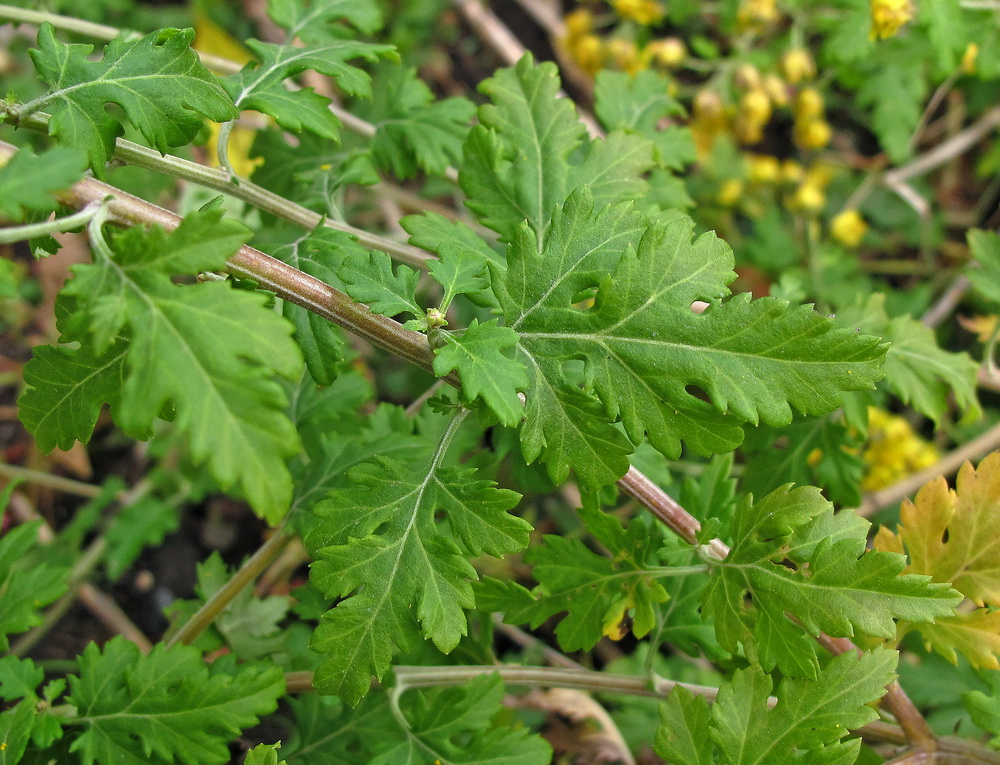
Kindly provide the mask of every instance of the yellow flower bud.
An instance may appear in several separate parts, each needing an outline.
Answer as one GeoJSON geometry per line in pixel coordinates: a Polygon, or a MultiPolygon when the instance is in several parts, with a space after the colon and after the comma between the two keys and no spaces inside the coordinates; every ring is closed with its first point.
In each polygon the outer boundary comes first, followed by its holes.
{"type": "Polygon", "coordinates": [[[593,15],[587,8],[578,8],[567,15],[564,20],[566,35],[568,39],[578,38],[592,31],[594,22],[593,15]]]}
{"type": "Polygon", "coordinates": [[[780,14],[776,6],[776,0],[742,0],[737,15],[737,24],[744,29],[757,29],[771,25],[780,20],[780,14]]]}
{"type": "Polygon", "coordinates": [[[795,191],[789,203],[790,208],[808,213],[817,213],[824,207],[826,199],[823,190],[814,184],[810,183],[802,183],[795,191]]]}
{"type": "Polygon", "coordinates": [[[805,172],[801,164],[792,159],[787,159],[782,162],[781,169],[781,180],[787,184],[794,184],[799,182],[804,178],[805,172]]]}
{"type": "Polygon", "coordinates": [[[693,112],[696,118],[709,122],[716,122],[724,119],[725,113],[725,108],[721,98],[718,93],[712,90],[701,90],[695,96],[693,103],[693,112]]]}
{"type": "Polygon", "coordinates": [[[793,111],[797,121],[805,121],[811,118],[822,117],[824,110],[824,101],[822,95],[814,88],[803,88],[796,95],[793,107],[793,111]]]}
{"type": "Polygon", "coordinates": [[[739,118],[758,125],[763,125],[768,122],[772,114],[772,109],[770,100],[763,89],[755,89],[744,94],[740,101],[739,108],[739,118]]]}
{"type": "Polygon", "coordinates": [[[789,102],[789,96],[787,84],[777,75],[771,74],[764,77],[762,83],[762,87],[774,105],[778,107],[786,106],[789,102]]]}
{"type": "Polygon", "coordinates": [[[847,209],[835,216],[830,223],[830,233],[833,239],[850,248],[856,247],[860,243],[868,229],[868,225],[856,209],[847,209]]]}
{"type": "Polygon", "coordinates": [[[751,182],[759,184],[776,184],[781,178],[781,167],[779,161],[776,157],[770,155],[756,154],[752,154],[748,156],[748,175],[751,182]]]}
{"type": "Polygon", "coordinates": [[[826,121],[821,119],[811,119],[796,123],[793,133],[795,143],[802,149],[820,149],[825,147],[829,142],[832,136],[832,129],[826,121]]]}
{"type": "Polygon", "coordinates": [[[621,38],[616,38],[606,42],[606,51],[608,56],[618,69],[634,74],[641,68],[638,48],[632,40],[621,38]]]}
{"type": "Polygon", "coordinates": [[[976,73],[976,63],[979,52],[979,47],[975,42],[970,42],[967,46],[962,58],[961,69],[964,74],[971,75],[976,73]]]}
{"type": "Polygon", "coordinates": [[[667,68],[673,68],[683,63],[687,56],[687,49],[683,40],[675,37],[652,41],[646,49],[654,61],[667,68]]]}
{"type": "Polygon", "coordinates": [[[604,48],[601,38],[594,34],[585,34],[570,45],[569,49],[576,62],[582,70],[590,74],[594,74],[602,68],[604,61],[604,48]]]}
{"type": "Polygon", "coordinates": [[[642,25],[647,26],[655,23],[661,20],[665,14],[665,9],[662,4],[653,0],[612,0],[612,5],[617,14],[622,18],[632,20],[642,25]]]}
{"type": "Polygon", "coordinates": [[[716,200],[720,205],[727,206],[732,206],[739,200],[743,192],[743,183],[740,179],[732,178],[725,181],[716,196],[716,200]]]}
{"type": "Polygon", "coordinates": [[[884,39],[895,35],[899,29],[913,18],[914,12],[914,7],[911,0],[871,0],[870,8],[871,12],[872,24],[870,35],[871,39],[884,39]]]}
{"type": "Polygon", "coordinates": [[[752,90],[761,88],[762,84],[762,79],[759,71],[753,64],[745,63],[737,67],[734,77],[735,82],[737,86],[745,90],[752,90]]]}
{"type": "Polygon", "coordinates": [[[792,84],[797,84],[802,81],[816,76],[816,68],[813,58],[807,50],[799,48],[794,48],[785,52],[781,60],[781,67],[787,81],[792,84]]]}

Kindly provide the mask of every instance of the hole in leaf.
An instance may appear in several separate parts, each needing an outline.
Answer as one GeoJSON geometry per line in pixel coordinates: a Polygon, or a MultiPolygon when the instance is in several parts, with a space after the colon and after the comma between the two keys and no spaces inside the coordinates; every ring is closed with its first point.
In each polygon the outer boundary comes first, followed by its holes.
{"type": "Polygon", "coordinates": [[[706,391],[696,384],[689,384],[685,386],[685,392],[689,395],[700,400],[707,402],[712,402],[706,391]]]}
{"type": "Polygon", "coordinates": [[[445,520],[446,514],[443,509],[437,509],[434,514],[434,519],[435,523],[439,523],[445,520]]]}
{"type": "Polygon", "coordinates": [[[597,285],[592,285],[578,291],[572,298],[572,304],[574,308],[584,312],[592,310],[595,306],[599,288],[597,285]]]}

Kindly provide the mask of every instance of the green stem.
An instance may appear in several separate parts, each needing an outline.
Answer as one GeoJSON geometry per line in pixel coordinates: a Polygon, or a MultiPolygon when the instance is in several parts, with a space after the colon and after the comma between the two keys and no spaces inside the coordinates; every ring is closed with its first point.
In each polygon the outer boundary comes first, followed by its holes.
{"type": "Polygon", "coordinates": [[[168,647],[178,644],[189,644],[208,627],[242,590],[260,575],[294,537],[293,531],[287,527],[282,527],[275,532],[235,573],[223,586],[206,601],[191,618],[166,641],[168,647]]]}
{"type": "Polygon", "coordinates": [[[11,21],[39,25],[43,23],[50,23],[53,27],[86,36],[109,40],[115,38],[121,34],[128,38],[142,36],[139,32],[132,30],[124,30],[71,17],[45,12],[35,11],[0,3],[0,17],[11,21]]]}
{"type": "MultiPolygon", "coordinates": [[[[114,157],[125,163],[162,173],[218,191],[241,200],[259,209],[311,230],[320,225],[349,234],[365,247],[385,251],[399,261],[417,268],[426,268],[426,262],[435,256],[419,248],[359,229],[345,223],[334,221],[263,188],[249,180],[241,179],[238,185],[233,183],[232,176],[224,168],[211,168],[171,155],[162,155],[157,151],[123,139],[117,139],[114,157]]],[[[0,110],[6,114],[4,122],[42,132],[47,132],[50,115],[38,113],[26,119],[8,102],[0,100],[0,110]]]]}
{"type": "Polygon", "coordinates": [[[9,244],[37,237],[68,231],[85,225],[98,214],[100,205],[91,205],[71,215],[42,222],[0,229],[0,244],[9,244]]]}
{"type": "Polygon", "coordinates": [[[12,478],[19,478],[31,483],[48,487],[62,492],[95,499],[103,494],[103,487],[59,476],[43,471],[0,463],[0,475],[12,478]]]}

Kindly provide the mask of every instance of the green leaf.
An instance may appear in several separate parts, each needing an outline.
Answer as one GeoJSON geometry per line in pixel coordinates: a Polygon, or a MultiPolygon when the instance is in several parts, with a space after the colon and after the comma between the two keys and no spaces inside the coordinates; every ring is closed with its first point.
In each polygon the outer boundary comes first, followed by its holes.
{"type": "Polygon", "coordinates": [[[0,167],[0,216],[15,220],[20,219],[26,211],[47,213],[57,208],[58,204],[53,197],[54,192],[66,189],[82,178],[83,172],[87,165],[86,157],[79,149],[63,146],[55,146],[37,157],[28,147],[19,149],[5,166],[0,167]]]}
{"type": "Polygon", "coordinates": [[[285,460],[299,449],[296,434],[284,412],[286,396],[274,375],[293,379],[301,374],[301,355],[291,338],[291,327],[266,306],[266,295],[232,288],[227,282],[207,282],[191,286],[175,285],[171,275],[223,268],[227,257],[247,236],[243,225],[223,218],[217,207],[190,214],[174,232],[168,234],[156,227],[148,231],[136,227],[111,237],[116,260],[101,258],[93,265],[77,266],[63,293],[77,298],[81,312],[74,319],[77,333],[89,328],[99,354],[121,330],[128,331],[127,374],[115,420],[128,432],[147,432],[168,404],[175,408],[177,425],[186,435],[195,462],[207,462],[212,475],[224,489],[238,487],[259,513],[274,523],[285,514],[293,491],[285,460]]]}
{"type": "Polygon", "coordinates": [[[0,713],[0,741],[3,745],[0,749],[0,765],[13,765],[21,760],[29,742],[35,710],[35,703],[31,700],[25,699],[14,707],[0,713]]]}
{"type": "MultiPolygon", "coordinates": [[[[337,276],[338,269],[348,255],[367,256],[366,250],[348,235],[321,225],[309,233],[273,250],[272,256],[334,287],[344,287],[337,276]]],[[[292,323],[309,372],[317,384],[327,386],[332,384],[338,373],[339,364],[344,356],[344,340],[340,329],[330,321],[290,301],[282,301],[282,315],[292,323]]]]}
{"type": "Polygon", "coordinates": [[[436,100],[430,89],[417,75],[415,69],[381,66],[375,74],[376,85],[373,100],[359,103],[359,115],[376,126],[376,132],[369,147],[377,164],[401,179],[414,178],[420,170],[435,175],[442,175],[450,164],[457,164],[462,155],[462,144],[469,131],[475,108],[471,101],[458,97],[436,100]]]}
{"type": "Polygon", "coordinates": [[[1000,236],[995,233],[979,229],[970,229],[967,238],[971,253],[978,267],[968,267],[963,271],[974,287],[976,291],[989,300],[1000,304],[1000,236]]]}
{"type": "Polygon", "coordinates": [[[38,345],[32,351],[33,358],[24,367],[25,390],[18,400],[18,416],[34,437],[40,449],[48,453],[56,446],[67,451],[76,440],[87,444],[92,434],[103,404],[107,403],[117,412],[125,377],[125,361],[129,346],[126,340],[118,339],[98,354],[86,346],[75,348],[38,345]]]}
{"type": "Polygon", "coordinates": [[[286,29],[291,39],[304,33],[312,39],[329,37],[338,38],[343,36],[346,31],[345,23],[366,34],[372,34],[382,26],[382,18],[377,4],[368,0],[268,0],[268,14],[277,24],[286,29]]]}
{"type": "Polygon", "coordinates": [[[919,23],[926,31],[937,58],[937,66],[941,72],[949,74],[955,69],[959,58],[969,41],[969,31],[966,27],[960,0],[936,0],[934,2],[917,5],[919,23]]]}
{"type": "Polygon", "coordinates": [[[274,744],[260,744],[248,751],[243,765],[287,765],[285,760],[278,760],[278,751],[281,745],[280,741],[274,744]]]}
{"type": "Polygon", "coordinates": [[[158,546],[167,534],[177,530],[181,521],[176,506],[154,496],[147,495],[134,502],[125,505],[119,514],[115,516],[104,537],[108,545],[104,560],[107,576],[113,580],[118,579],[136,560],[144,548],[158,546]]]}
{"type": "Polygon", "coordinates": [[[977,377],[978,365],[966,352],[956,353],[944,350],[939,345],[933,331],[911,316],[903,315],[890,319],[885,310],[885,295],[878,293],[869,297],[866,303],[841,312],[838,318],[839,325],[857,327],[863,332],[881,336],[890,343],[885,362],[885,382],[897,397],[931,419],[939,426],[949,410],[951,398],[967,418],[975,419],[981,411],[977,397],[977,377]]]}
{"type": "Polygon", "coordinates": [[[27,697],[36,698],[35,690],[44,680],[44,671],[41,667],[37,667],[31,659],[20,659],[12,655],[6,655],[0,659],[0,698],[6,701],[11,701],[27,697]]]}
{"type": "Polygon", "coordinates": [[[496,319],[481,324],[475,318],[464,332],[440,332],[444,345],[435,349],[434,371],[441,377],[456,369],[462,377],[461,396],[469,403],[480,397],[505,426],[514,426],[523,418],[523,405],[516,392],[525,388],[528,381],[524,366],[509,356],[506,351],[518,343],[518,335],[507,327],[497,326],[496,319]]]}
{"type": "Polygon", "coordinates": [[[36,548],[40,521],[23,524],[7,531],[0,539],[0,644],[0,650],[5,651],[9,648],[8,635],[23,632],[42,622],[41,609],[65,593],[68,569],[58,566],[44,560],[36,560],[28,553],[36,548]]]}
{"type": "Polygon", "coordinates": [[[925,77],[925,52],[921,45],[910,51],[900,39],[882,40],[877,53],[865,59],[865,66],[857,96],[857,105],[872,109],[872,128],[893,163],[900,163],[912,154],[909,144],[914,131],[919,123],[927,88],[925,77]]]}
{"type": "Polygon", "coordinates": [[[657,731],[654,745],[656,753],[675,765],[713,765],[716,761],[713,753],[715,748],[710,737],[705,735],[709,728],[711,716],[709,705],[702,696],[695,696],[683,686],[677,686],[671,692],[667,699],[660,707],[661,725],[657,731]]]}
{"type": "Polygon", "coordinates": [[[517,358],[528,368],[527,419],[521,433],[523,454],[529,462],[541,454],[554,481],[561,481],[572,466],[583,483],[592,486],[613,482],[625,472],[630,445],[613,423],[618,419],[632,444],[647,435],[653,446],[672,459],[678,457],[683,439],[695,451],[706,454],[729,451],[741,442],[743,422],[788,423],[794,408],[805,414],[820,414],[840,406],[842,391],[870,388],[879,375],[883,349],[876,339],[833,328],[831,321],[808,308],[769,298],[752,301],[747,293],[724,303],[714,302],[701,316],[690,311],[693,300],[716,300],[726,293],[733,263],[731,250],[711,233],[691,241],[693,224],[685,217],[652,226],[628,204],[609,205],[597,211],[586,187],[576,191],[555,215],[544,247],[525,223],[509,249],[507,271],[491,266],[493,286],[508,325],[520,335],[517,358]],[[571,359],[585,360],[583,389],[566,377],[564,364],[571,359]],[[580,296],[597,288],[593,308],[578,306],[580,296]],[[703,401],[691,387],[704,392],[709,401],[703,401]]]}
{"type": "Polygon", "coordinates": [[[733,765],[783,765],[788,762],[841,763],[848,765],[855,761],[861,741],[840,742],[850,730],[877,719],[879,713],[870,705],[885,693],[885,686],[895,678],[896,652],[880,649],[859,656],[849,652],[835,657],[821,670],[816,680],[786,679],[777,687],[777,705],[769,709],[768,699],[773,680],[755,667],[737,670],[731,681],[721,687],[716,701],[709,711],[704,700],[678,688],[661,708],[661,725],[656,738],[656,752],[672,762],[700,765],[717,762],[733,765]],[[720,758],[712,756],[717,746],[720,758]]]}
{"type": "Polygon", "coordinates": [[[440,454],[435,454],[430,464],[415,470],[386,457],[359,465],[349,472],[350,487],[335,490],[314,511],[321,523],[305,540],[314,558],[310,581],[330,598],[344,598],[324,617],[313,639],[313,648],[327,656],[317,670],[315,686],[323,692],[337,694],[353,705],[369,690],[371,676],[383,677],[395,650],[406,650],[421,632],[441,650],[449,653],[468,630],[463,609],[474,606],[470,582],[478,577],[462,553],[499,555],[519,550],[527,544],[530,525],[506,512],[517,503],[519,495],[476,477],[475,469],[439,466],[440,454]],[[440,511],[452,534],[446,535],[435,518],[440,511]]]}
{"type": "Polygon", "coordinates": [[[993,735],[990,744],[995,747],[1000,743],[1000,693],[995,692],[989,696],[980,691],[973,691],[965,694],[964,699],[966,707],[973,722],[976,726],[993,735]]]}
{"type": "Polygon", "coordinates": [[[532,576],[539,584],[530,592],[516,583],[486,579],[477,589],[477,604],[480,609],[504,611],[507,623],[529,623],[534,628],[563,611],[567,615],[555,629],[560,645],[566,651],[592,648],[604,635],[619,639],[628,633],[627,623],[637,638],[643,638],[656,624],[656,605],[667,601],[669,596],[660,579],[671,575],[670,569],[660,565],[657,554],[663,539],[643,519],[634,519],[625,530],[619,521],[585,500],[581,513],[589,529],[607,551],[607,555],[593,552],[580,540],[547,535],[542,546],[531,548],[524,556],[525,562],[533,565],[532,576]]]}
{"type": "MultiPolygon", "coordinates": [[[[257,40],[247,40],[247,45],[261,60],[247,64],[242,71],[225,79],[223,83],[239,110],[256,110],[271,116],[281,127],[294,132],[309,131],[330,140],[339,140],[340,121],[330,110],[331,99],[314,92],[311,87],[291,91],[283,84],[286,79],[310,70],[336,79],[338,85],[345,93],[364,97],[370,95],[370,77],[365,71],[346,62],[360,58],[373,63],[383,56],[395,55],[393,47],[328,34],[321,25],[307,15],[294,20],[297,34],[303,45],[265,43],[257,40]]],[[[338,2],[320,2],[313,9],[328,19],[335,18],[350,3],[338,2]]]]}
{"type": "Polygon", "coordinates": [[[748,497],[737,511],[732,524],[733,543],[731,551],[724,561],[715,562],[703,608],[715,618],[718,642],[729,651],[738,651],[740,643],[750,655],[755,655],[765,672],[777,667],[788,677],[817,677],[816,644],[806,636],[822,632],[835,637],[869,636],[891,638],[896,634],[895,618],[919,623],[949,614],[962,597],[946,584],[932,583],[927,576],[902,575],[906,558],[897,554],[866,550],[866,525],[846,513],[849,522],[840,524],[839,533],[830,534],[834,508],[811,486],[792,490],[787,485],[755,503],[748,497]]]}
{"type": "Polygon", "coordinates": [[[202,127],[204,118],[216,121],[232,120],[238,114],[227,94],[191,48],[195,30],[163,29],[136,40],[117,37],[106,46],[101,61],[90,61],[93,45],[65,44],[57,40],[51,24],[43,23],[39,28],[37,49],[30,52],[39,76],[52,90],[37,103],[37,108],[48,107],[52,114],[48,132],[68,145],[84,149],[96,175],[103,176],[104,167],[113,152],[115,139],[123,133],[122,124],[105,109],[108,103],[118,104],[131,124],[137,128],[149,144],[161,152],[191,142],[202,127]]]}
{"type": "Polygon", "coordinates": [[[500,70],[479,86],[493,101],[479,108],[479,124],[473,128],[464,146],[464,158],[459,175],[460,184],[468,199],[467,205],[479,216],[482,223],[500,234],[501,241],[511,241],[518,226],[526,220],[537,234],[540,247],[544,244],[553,211],[577,185],[590,184],[598,205],[640,197],[649,187],[640,175],[652,167],[652,145],[641,137],[614,133],[605,141],[591,141],[585,154],[579,151],[585,142],[585,131],[570,100],[557,97],[560,83],[554,63],[536,65],[528,53],[512,68],[500,70]]]}
{"type": "Polygon", "coordinates": [[[424,313],[415,299],[415,294],[419,273],[406,265],[394,263],[387,253],[372,250],[368,255],[347,257],[338,272],[349,295],[356,301],[367,303],[372,312],[392,317],[402,313],[409,313],[419,317],[424,313]]]}
{"type": "Polygon", "coordinates": [[[70,748],[78,753],[84,765],[114,762],[126,765],[175,762],[206,763],[229,763],[228,742],[276,708],[278,698],[284,694],[284,680],[280,667],[238,667],[223,659],[207,665],[197,650],[189,646],[156,644],[148,655],[143,655],[136,645],[117,636],[100,648],[91,642],[80,657],[78,677],[71,674],[68,701],[77,708],[76,722],[84,728],[70,748]]]}

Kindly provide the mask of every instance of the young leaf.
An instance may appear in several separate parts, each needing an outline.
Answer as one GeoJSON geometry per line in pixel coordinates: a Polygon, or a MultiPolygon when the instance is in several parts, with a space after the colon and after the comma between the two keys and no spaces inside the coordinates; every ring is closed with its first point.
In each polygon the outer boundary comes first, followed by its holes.
{"type": "Polygon", "coordinates": [[[524,556],[525,562],[533,565],[532,575],[539,584],[530,593],[519,585],[487,580],[477,591],[477,602],[480,608],[490,607],[505,611],[505,620],[512,623],[529,622],[534,629],[557,613],[566,612],[566,616],[555,629],[560,645],[565,651],[590,650],[603,636],[622,637],[629,631],[621,625],[626,614],[632,616],[632,632],[641,639],[655,624],[655,605],[668,600],[668,594],[657,577],[658,562],[654,556],[662,541],[642,520],[633,520],[627,530],[622,530],[617,520],[604,516],[617,527],[616,540],[609,545],[610,537],[603,540],[612,557],[594,553],[579,540],[546,535],[543,546],[531,548],[524,556]]]}
{"type": "Polygon", "coordinates": [[[740,644],[756,655],[765,672],[777,667],[787,676],[816,678],[816,645],[805,636],[822,632],[835,637],[853,637],[857,632],[876,637],[895,637],[895,619],[920,622],[949,614],[961,596],[944,585],[929,582],[928,577],[901,575],[906,562],[899,555],[865,550],[867,524],[856,523],[849,512],[838,533],[832,533],[833,508],[812,486],[789,490],[788,485],[753,504],[748,497],[732,520],[733,548],[725,560],[715,563],[703,608],[715,618],[717,636],[722,647],[735,652],[740,644]],[[791,621],[786,614],[794,616],[802,626],[791,621]]]}
{"type": "Polygon", "coordinates": [[[468,198],[467,206],[479,215],[482,223],[500,234],[501,241],[510,242],[517,228],[525,219],[536,233],[540,247],[544,243],[553,212],[578,185],[591,184],[597,205],[639,198],[649,187],[640,176],[653,165],[651,144],[638,136],[619,134],[591,143],[577,164],[570,162],[585,141],[585,131],[569,99],[556,97],[560,86],[556,65],[547,62],[536,66],[528,53],[512,68],[499,70],[479,87],[494,102],[480,107],[479,124],[472,129],[465,145],[459,181],[468,198]]]}
{"type": "Polygon", "coordinates": [[[13,765],[19,762],[24,754],[30,739],[33,719],[36,713],[34,700],[25,699],[12,708],[0,713],[0,741],[3,745],[0,749],[0,765],[13,765]]]}
{"type": "Polygon", "coordinates": [[[282,0],[268,5],[271,17],[288,30],[287,44],[281,45],[250,40],[246,44],[261,60],[247,65],[241,72],[222,81],[239,110],[252,109],[270,115],[282,127],[293,132],[308,131],[331,140],[338,140],[340,122],[329,109],[330,99],[314,92],[312,88],[289,90],[283,83],[287,79],[309,70],[335,78],[340,89],[349,95],[366,96],[370,95],[370,77],[365,71],[346,62],[360,58],[373,63],[383,56],[395,56],[393,46],[364,42],[354,39],[350,27],[366,32],[372,31],[380,25],[379,11],[371,0],[318,0],[309,4],[298,0],[282,0]],[[301,45],[291,44],[297,39],[301,45]]]}
{"type": "Polygon", "coordinates": [[[906,46],[904,42],[895,39],[882,41],[877,51],[866,58],[862,82],[857,93],[857,105],[873,109],[872,126],[887,154],[894,163],[899,163],[911,154],[910,139],[920,120],[927,89],[925,73],[925,52],[921,46],[906,46]]]}
{"type": "Polygon", "coordinates": [[[474,606],[470,583],[478,575],[461,553],[498,555],[519,550],[527,543],[530,525],[507,512],[520,498],[514,492],[495,488],[493,482],[475,478],[476,470],[441,466],[441,449],[422,470],[415,470],[385,457],[362,464],[349,471],[350,487],[336,490],[313,510],[321,523],[305,540],[315,559],[311,574],[313,584],[331,598],[346,598],[324,616],[312,642],[315,650],[327,655],[317,671],[315,685],[324,692],[335,693],[353,705],[368,691],[372,674],[382,678],[395,651],[408,648],[421,631],[443,652],[451,651],[468,629],[462,609],[474,606]],[[452,536],[443,534],[434,517],[440,511],[448,521],[452,536]]]}
{"type": "Polygon", "coordinates": [[[87,164],[86,156],[78,148],[55,146],[37,157],[28,147],[20,148],[5,166],[0,167],[0,217],[16,220],[22,216],[22,211],[49,212],[59,206],[53,197],[53,193],[67,188],[80,179],[87,164]]]}
{"type": "Polygon", "coordinates": [[[809,309],[768,298],[752,301],[747,293],[695,315],[690,307],[694,300],[716,300],[726,293],[733,261],[730,249],[710,233],[691,241],[692,223],[684,217],[652,226],[628,204],[606,206],[597,212],[586,186],[574,192],[554,217],[545,245],[541,247],[534,231],[524,224],[509,249],[507,271],[491,266],[493,286],[508,325],[519,333],[518,358],[528,369],[527,420],[520,435],[526,460],[542,456],[554,481],[562,480],[572,466],[583,483],[593,486],[612,482],[626,470],[629,446],[612,422],[619,418],[629,439],[636,444],[646,434],[654,447],[673,459],[679,454],[682,440],[700,454],[730,451],[742,439],[742,422],[788,423],[794,408],[806,414],[820,414],[840,406],[841,391],[869,388],[878,377],[883,349],[877,339],[833,328],[831,321],[809,309]],[[585,359],[585,390],[567,381],[562,365],[569,359],[585,359]],[[593,308],[578,308],[581,293],[598,288],[593,308]],[[705,392],[710,404],[690,392],[692,386],[705,392]]]}
{"type": "Polygon", "coordinates": [[[717,699],[710,710],[704,700],[678,688],[661,708],[661,727],[657,733],[655,748],[658,754],[671,762],[707,765],[718,762],[727,765],[783,765],[789,762],[854,763],[861,739],[846,743],[840,741],[851,728],[857,728],[877,718],[878,714],[870,704],[884,694],[886,685],[893,680],[897,656],[895,651],[878,650],[858,656],[848,652],[835,657],[820,671],[816,680],[784,679],[776,692],[778,703],[772,710],[767,706],[773,680],[755,667],[737,670],[730,682],[721,688],[717,699]]]}
{"type": "Polygon", "coordinates": [[[966,462],[958,473],[955,490],[949,490],[946,480],[941,477],[923,486],[913,502],[904,498],[900,511],[900,524],[895,535],[882,527],[874,539],[878,549],[906,553],[909,559],[908,572],[926,575],[939,582],[950,582],[953,587],[980,606],[976,611],[951,615],[932,624],[915,625],[929,645],[951,661],[956,662],[956,651],[961,652],[973,666],[995,669],[1000,668],[997,657],[1000,652],[1000,613],[989,609],[1000,604],[1000,536],[997,525],[997,498],[1000,494],[1000,453],[994,451],[980,463],[978,470],[966,462]]]}
{"type": "Polygon", "coordinates": [[[243,765],[287,765],[285,760],[278,760],[278,751],[281,745],[280,741],[274,744],[260,744],[248,751],[245,759],[243,765]]]}
{"type": "Polygon", "coordinates": [[[377,84],[372,101],[359,103],[359,115],[376,126],[376,132],[371,142],[371,152],[377,164],[401,179],[414,178],[420,170],[435,175],[442,175],[449,164],[457,163],[461,156],[463,142],[469,131],[475,108],[471,101],[458,97],[436,100],[430,89],[417,75],[415,70],[398,67],[381,66],[375,75],[377,84]]]}
{"type": "Polygon", "coordinates": [[[105,567],[108,578],[117,580],[135,561],[145,547],[159,546],[166,534],[174,531],[179,527],[180,519],[176,506],[157,497],[148,495],[125,506],[115,518],[105,534],[108,548],[105,558],[105,567]]]}
{"type": "Polygon", "coordinates": [[[43,561],[35,560],[26,553],[36,546],[40,521],[23,524],[7,531],[0,539],[0,641],[0,650],[5,651],[9,648],[8,635],[23,632],[41,622],[41,609],[65,593],[68,569],[43,561]]]}
{"type": "Polygon", "coordinates": [[[68,701],[77,708],[76,722],[84,728],[70,748],[78,753],[84,765],[113,762],[129,765],[172,762],[223,763],[230,761],[228,742],[276,708],[278,698],[284,693],[284,680],[280,667],[238,667],[223,659],[207,665],[197,650],[191,646],[158,644],[145,656],[135,644],[117,636],[100,648],[91,642],[80,657],[78,676],[70,675],[68,701]]]}
{"type": "Polygon", "coordinates": [[[31,659],[20,659],[12,655],[6,655],[0,659],[0,697],[5,701],[11,701],[27,697],[36,698],[35,690],[44,680],[44,671],[41,667],[37,667],[31,659]]]}
{"type": "Polygon", "coordinates": [[[468,328],[462,332],[440,332],[444,345],[435,349],[434,371],[441,377],[457,369],[462,379],[462,398],[469,402],[481,397],[483,401],[505,426],[516,426],[523,416],[523,406],[516,392],[525,388],[528,382],[524,367],[505,352],[517,344],[518,336],[513,330],[497,325],[495,319],[480,325],[474,318],[468,328]]]}
{"type": "Polygon", "coordinates": [[[367,303],[374,313],[391,316],[407,312],[419,317],[424,314],[414,297],[419,273],[403,264],[394,264],[389,254],[378,251],[372,251],[364,256],[351,256],[346,259],[338,272],[348,294],[357,301],[367,303]]]}
{"type": "Polygon", "coordinates": [[[123,127],[106,109],[107,103],[115,103],[122,107],[126,117],[159,152],[191,142],[202,126],[204,117],[219,122],[235,118],[238,113],[229,97],[191,48],[195,30],[164,29],[137,40],[115,39],[108,44],[100,61],[88,60],[94,46],[81,44],[65,44],[56,39],[52,25],[46,22],[39,27],[37,49],[30,52],[40,77],[53,90],[34,104],[39,109],[47,106],[52,114],[48,132],[70,145],[84,149],[95,174],[101,177],[123,127]]]}
{"type": "Polygon", "coordinates": [[[127,327],[126,377],[116,417],[126,432],[147,432],[168,403],[175,408],[177,425],[188,437],[193,460],[206,463],[223,489],[238,485],[256,510],[273,522],[283,517],[293,492],[285,459],[298,450],[297,437],[284,412],[286,397],[274,375],[296,378],[301,374],[301,356],[290,336],[290,326],[265,307],[267,297],[215,281],[184,287],[173,284],[171,275],[223,268],[227,257],[247,235],[243,225],[223,218],[220,209],[207,209],[190,214],[174,232],[133,228],[111,237],[116,260],[101,258],[93,265],[77,266],[63,293],[78,299],[79,313],[73,317],[76,340],[89,330],[98,355],[127,327]]]}

